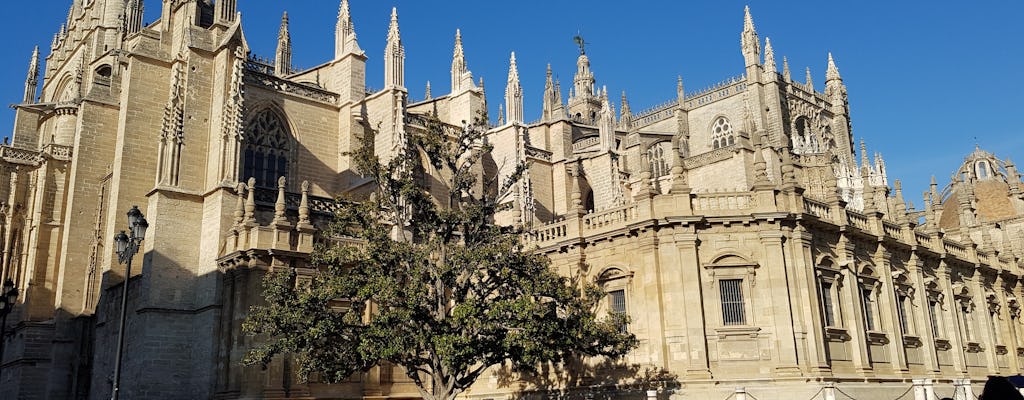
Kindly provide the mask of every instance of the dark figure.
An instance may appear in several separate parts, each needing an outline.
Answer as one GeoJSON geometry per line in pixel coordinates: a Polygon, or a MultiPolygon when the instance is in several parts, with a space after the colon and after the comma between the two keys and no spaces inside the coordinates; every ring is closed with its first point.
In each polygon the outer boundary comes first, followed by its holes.
{"type": "Polygon", "coordinates": [[[998,376],[991,376],[985,385],[983,392],[979,397],[979,400],[1024,400],[1024,396],[1022,396],[1015,385],[1010,382],[1007,378],[998,376]]]}

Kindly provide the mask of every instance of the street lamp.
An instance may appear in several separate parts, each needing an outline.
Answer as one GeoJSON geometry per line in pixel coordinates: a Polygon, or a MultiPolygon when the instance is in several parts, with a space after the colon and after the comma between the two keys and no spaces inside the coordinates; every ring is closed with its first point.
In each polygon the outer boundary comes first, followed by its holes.
{"type": "Polygon", "coordinates": [[[111,400],[117,400],[119,396],[122,353],[123,353],[127,312],[127,305],[129,282],[131,275],[132,258],[138,251],[143,240],[149,224],[137,206],[133,206],[127,214],[128,220],[128,231],[120,231],[114,238],[119,263],[126,265],[122,294],[119,329],[115,360],[112,395],[111,400]]]}
{"type": "Polygon", "coordinates": [[[11,279],[6,279],[3,284],[0,294],[0,370],[2,370],[3,363],[4,347],[6,339],[6,333],[7,317],[13,310],[19,293],[14,283],[11,279]]]}

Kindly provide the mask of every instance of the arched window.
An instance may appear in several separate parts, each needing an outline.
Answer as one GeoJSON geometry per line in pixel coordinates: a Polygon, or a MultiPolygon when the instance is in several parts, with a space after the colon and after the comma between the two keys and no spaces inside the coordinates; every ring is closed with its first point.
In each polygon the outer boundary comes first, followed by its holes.
{"type": "Polygon", "coordinates": [[[670,165],[666,156],[666,154],[671,154],[671,150],[665,150],[669,142],[661,142],[650,147],[648,151],[648,155],[650,162],[650,166],[653,178],[658,178],[666,176],[670,173],[670,165]]]}
{"type": "Polygon", "coordinates": [[[717,149],[731,145],[735,143],[734,131],[728,119],[724,117],[719,117],[714,122],[712,126],[712,145],[713,149],[717,149]]]}
{"type": "Polygon", "coordinates": [[[293,162],[291,153],[292,145],[292,139],[284,118],[278,113],[270,109],[263,109],[255,114],[248,122],[245,128],[242,148],[241,179],[256,178],[256,187],[276,187],[276,182],[280,176],[288,176],[288,170],[293,162]]]}
{"type": "Polygon", "coordinates": [[[987,161],[978,161],[976,168],[977,175],[979,179],[986,179],[990,177],[989,165],[987,161]]]}

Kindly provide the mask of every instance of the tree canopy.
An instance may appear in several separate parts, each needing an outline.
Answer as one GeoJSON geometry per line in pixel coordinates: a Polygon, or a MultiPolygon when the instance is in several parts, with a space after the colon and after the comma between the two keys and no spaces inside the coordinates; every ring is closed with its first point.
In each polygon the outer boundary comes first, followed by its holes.
{"type": "Polygon", "coordinates": [[[278,354],[294,355],[300,376],[317,373],[323,381],[336,382],[385,362],[402,367],[427,400],[450,400],[471,386],[490,366],[505,365],[528,371],[543,363],[555,363],[581,356],[620,357],[636,346],[636,338],[622,329],[626,316],[613,314],[600,318],[596,309],[604,294],[596,284],[579,276],[561,276],[549,266],[548,258],[524,245],[518,227],[496,225],[494,216],[501,211],[526,165],[519,165],[501,182],[486,178],[479,167],[490,149],[479,121],[457,130],[428,115],[422,119],[423,128],[407,133],[404,153],[385,162],[374,155],[372,137],[365,137],[363,146],[352,154],[360,173],[376,182],[375,194],[362,201],[343,203],[332,226],[324,231],[310,259],[317,271],[308,279],[297,279],[295,271],[285,267],[270,271],[265,278],[265,305],[253,307],[244,327],[250,334],[265,334],[269,340],[249,353],[246,363],[265,364],[278,354]],[[445,190],[427,192],[424,175],[445,190]]]}

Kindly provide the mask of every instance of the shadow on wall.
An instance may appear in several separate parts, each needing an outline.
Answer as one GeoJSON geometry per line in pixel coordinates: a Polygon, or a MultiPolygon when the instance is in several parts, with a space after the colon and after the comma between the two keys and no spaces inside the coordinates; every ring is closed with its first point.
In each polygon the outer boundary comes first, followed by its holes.
{"type": "Polygon", "coordinates": [[[661,368],[649,365],[633,364],[623,361],[604,358],[599,361],[578,358],[559,364],[548,363],[541,366],[534,372],[517,372],[506,366],[496,371],[498,387],[515,389],[513,398],[522,400],[563,399],[567,400],[636,399],[647,399],[647,391],[657,391],[658,400],[668,400],[672,390],[681,387],[677,375],[661,368]]]}

